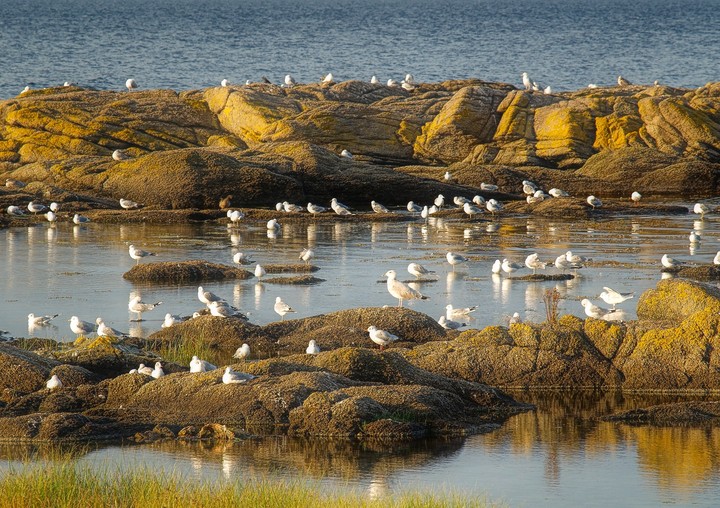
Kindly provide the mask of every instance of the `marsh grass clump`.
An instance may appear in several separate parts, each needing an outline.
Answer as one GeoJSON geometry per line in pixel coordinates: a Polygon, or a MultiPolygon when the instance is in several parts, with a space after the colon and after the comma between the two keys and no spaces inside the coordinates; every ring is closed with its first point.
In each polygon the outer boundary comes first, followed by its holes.
{"type": "Polygon", "coordinates": [[[167,341],[154,340],[147,343],[147,348],[155,353],[165,361],[177,363],[183,365],[188,365],[194,355],[201,358],[217,365],[221,360],[225,360],[227,355],[212,347],[210,343],[201,337],[193,336],[184,336],[177,340],[167,341]]]}
{"type": "Polygon", "coordinates": [[[85,508],[142,506],[146,508],[201,506],[220,508],[241,506],[274,507],[300,507],[311,506],[320,508],[379,507],[391,506],[404,508],[479,507],[492,506],[484,500],[452,493],[439,494],[418,492],[384,496],[374,500],[358,493],[329,492],[309,483],[295,481],[245,480],[240,475],[236,481],[214,480],[194,480],[175,472],[169,473],[140,468],[129,471],[119,471],[108,468],[80,464],[67,460],[48,464],[25,464],[17,468],[11,467],[0,478],[0,508],[24,506],[62,508],[81,506],[85,508]]]}
{"type": "Polygon", "coordinates": [[[547,322],[552,325],[556,324],[558,320],[558,308],[560,300],[560,292],[555,288],[550,289],[546,289],[543,296],[543,302],[545,306],[547,322]]]}

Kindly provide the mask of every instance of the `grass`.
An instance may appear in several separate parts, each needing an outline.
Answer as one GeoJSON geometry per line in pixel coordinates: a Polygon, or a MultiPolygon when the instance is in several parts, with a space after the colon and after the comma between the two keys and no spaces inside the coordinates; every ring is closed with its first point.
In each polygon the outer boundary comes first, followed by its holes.
{"type": "Polygon", "coordinates": [[[319,490],[309,483],[254,480],[242,482],[192,480],[175,473],[160,473],[142,468],[129,471],[98,470],[87,465],[78,465],[72,460],[41,465],[26,464],[9,470],[0,480],[0,507],[81,507],[85,508],[104,507],[165,507],[210,506],[217,508],[244,506],[263,507],[307,507],[325,508],[366,507],[370,508],[390,506],[401,508],[481,507],[492,506],[483,500],[455,494],[428,494],[416,492],[373,499],[357,493],[335,493],[319,490]]]}
{"type": "Polygon", "coordinates": [[[553,288],[554,289],[546,289],[543,298],[543,303],[545,304],[546,316],[547,322],[553,325],[557,323],[558,317],[558,308],[560,300],[560,294],[557,289],[553,288]]]}
{"type": "Polygon", "coordinates": [[[174,362],[183,365],[188,365],[194,355],[202,359],[214,364],[219,365],[227,362],[227,353],[223,353],[214,348],[210,347],[209,342],[197,337],[184,337],[179,340],[165,341],[155,341],[147,343],[147,349],[152,351],[157,354],[165,361],[174,362]]]}

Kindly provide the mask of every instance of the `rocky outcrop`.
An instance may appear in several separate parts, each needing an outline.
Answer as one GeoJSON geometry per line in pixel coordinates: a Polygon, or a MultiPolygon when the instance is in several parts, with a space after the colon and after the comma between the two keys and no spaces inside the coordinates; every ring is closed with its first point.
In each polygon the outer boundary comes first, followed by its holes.
{"type": "Polygon", "coordinates": [[[246,270],[225,265],[198,260],[177,262],[160,262],[137,264],[127,272],[123,274],[123,278],[132,282],[153,283],[184,283],[204,281],[214,281],[228,279],[245,279],[253,277],[253,274],[246,270]]]}
{"type": "MultiPolygon", "coordinates": [[[[113,199],[124,197],[162,208],[214,208],[219,198],[236,192],[241,197],[236,206],[271,206],[278,195],[295,202],[326,202],[332,197],[366,205],[372,199],[385,203],[428,202],[437,194],[477,193],[480,181],[504,185],[517,179],[539,178],[547,188],[559,187],[576,194],[625,195],[630,187],[649,195],[709,195],[718,191],[720,168],[720,83],[712,83],[693,91],[666,87],[613,87],[552,94],[521,91],[507,84],[468,80],[419,85],[413,90],[355,81],[284,88],[262,84],[213,88],[179,93],[163,90],[127,93],[91,91],[70,87],[31,91],[0,104],[0,178],[13,177],[36,185],[25,192],[48,199],[80,194],[113,199]],[[395,168],[419,164],[442,164],[427,180],[395,168]],[[439,182],[447,166],[468,189],[439,182]],[[128,158],[114,161],[109,155],[120,148],[128,158]],[[346,148],[355,158],[337,156],[346,148]]],[[[517,186],[500,189],[518,193],[517,186]]]]}

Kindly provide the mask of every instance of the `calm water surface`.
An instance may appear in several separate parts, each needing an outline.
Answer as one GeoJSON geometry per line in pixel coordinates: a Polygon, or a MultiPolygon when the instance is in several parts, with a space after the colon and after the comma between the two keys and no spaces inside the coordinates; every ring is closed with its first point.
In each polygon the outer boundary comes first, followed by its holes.
{"type": "Polygon", "coordinates": [[[66,81],[100,89],[121,90],[128,76],[135,78],[141,88],[193,89],[218,85],[224,77],[236,84],[266,76],[278,84],[290,72],[301,82],[315,81],[332,71],[336,80],[381,78],[381,82],[413,73],[419,82],[472,77],[519,84],[523,70],[543,86],[551,85],[554,90],[578,89],[590,83],[614,84],[618,73],[637,83],[651,84],[656,79],[675,86],[696,87],[718,79],[716,54],[720,53],[720,11],[716,0],[637,0],[630,2],[622,0],[302,0],[293,2],[276,0],[3,0],[0,4],[0,100],[16,96],[27,84],[34,88],[60,85],[66,81]]]}

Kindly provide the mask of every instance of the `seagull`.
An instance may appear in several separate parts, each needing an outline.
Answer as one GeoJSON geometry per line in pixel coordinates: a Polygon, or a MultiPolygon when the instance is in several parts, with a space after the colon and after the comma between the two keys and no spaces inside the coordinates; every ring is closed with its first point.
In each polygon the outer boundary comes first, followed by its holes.
{"type": "Polygon", "coordinates": [[[371,78],[370,83],[373,84],[378,84],[379,82],[378,78],[377,77],[373,75],[371,78]]]}
{"type": "Polygon", "coordinates": [[[275,206],[276,211],[281,212],[279,211],[283,211],[283,203],[281,202],[277,202],[275,206]]]}
{"type": "Polygon", "coordinates": [[[225,318],[234,317],[238,316],[238,312],[225,301],[214,301],[207,305],[207,306],[212,316],[225,318]]]}
{"type": "Polygon", "coordinates": [[[689,239],[689,240],[691,244],[696,244],[700,243],[702,238],[700,233],[694,230],[690,232],[689,239]]]}
{"type": "Polygon", "coordinates": [[[311,260],[314,256],[314,250],[313,250],[309,248],[304,248],[301,252],[299,258],[305,262],[305,264],[309,264],[310,258],[311,260]]]}
{"type": "Polygon", "coordinates": [[[399,339],[396,335],[390,333],[384,330],[376,328],[373,324],[373,326],[368,327],[369,336],[372,341],[380,346],[380,351],[384,350],[384,347],[395,341],[399,339]]]}
{"type": "Polygon", "coordinates": [[[128,91],[132,91],[132,90],[137,88],[138,86],[135,80],[131,78],[130,78],[126,80],[125,85],[128,90],[128,91]]]}
{"type": "Polygon", "coordinates": [[[181,316],[168,313],[166,313],[164,320],[161,326],[161,328],[168,328],[185,320],[181,317],[181,316]]]}
{"type": "Polygon", "coordinates": [[[420,215],[422,219],[428,220],[430,213],[430,209],[429,209],[426,204],[421,211],[420,215]]]}
{"type": "Polygon", "coordinates": [[[55,202],[51,202],[49,206],[50,210],[53,212],[57,213],[60,209],[61,205],[59,203],[55,202]]]}
{"type": "Polygon", "coordinates": [[[449,252],[446,254],[446,258],[449,264],[452,266],[452,270],[455,271],[455,265],[467,262],[469,259],[457,253],[449,252]]]}
{"type": "Polygon", "coordinates": [[[120,198],[119,203],[122,208],[127,210],[128,209],[133,209],[142,206],[141,204],[128,199],[120,198]]]}
{"type": "Polygon", "coordinates": [[[397,275],[394,270],[390,270],[385,273],[387,280],[387,289],[391,295],[399,300],[399,306],[402,308],[403,300],[422,299],[428,299],[428,298],[406,284],[396,279],[397,275]]]}
{"type": "Polygon", "coordinates": [[[304,211],[304,209],[301,205],[292,204],[284,200],[283,204],[283,208],[285,212],[290,213],[298,213],[304,211]]]}
{"type": "Polygon", "coordinates": [[[250,348],[248,344],[247,343],[243,343],[240,347],[239,346],[233,355],[233,358],[244,360],[248,359],[250,355],[250,348]]]}
{"type": "Polygon", "coordinates": [[[150,367],[145,365],[144,363],[140,363],[138,368],[135,372],[146,375],[151,376],[154,369],[150,367]]]}
{"type": "Polygon", "coordinates": [[[568,260],[564,253],[556,258],[554,263],[555,267],[563,272],[567,269],[579,269],[584,266],[580,263],[573,263],[568,260]]]}
{"type": "Polygon", "coordinates": [[[388,209],[383,205],[375,201],[371,201],[371,206],[372,210],[376,213],[390,213],[388,209]]]}
{"type": "Polygon", "coordinates": [[[322,213],[326,211],[326,208],[319,205],[313,204],[309,202],[307,206],[307,208],[308,212],[314,216],[314,215],[322,213]]]}
{"type": "Polygon", "coordinates": [[[565,256],[567,261],[571,263],[578,264],[583,264],[589,261],[593,260],[590,258],[575,254],[573,254],[570,250],[566,252],[565,256]]]}
{"type": "Polygon", "coordinates": [[[288,313],[295,313],[296,311],[289,306],[289,305],[282,301],[281,297],[277,296],[275,302],[274,307],[274,311],[281,316],[281,320],[284,320],[284,316],[288,313]]]}
{"type": "Polygon", "coordinates": [[[417,263],[410,263],[407,268],[408,272],[412,275],[414,275],[417,279],[424,275],[427,275],[431,273],[435,273],[435,272],[427,269],[423,266],[417,263]]]}
{"type": "Polygon", "coordinates": [[[291,87],[295,85],[296,83],[295,79],[289,74],[287,74],[284,79],[284,83],[287,87],[291,87]]]}
{"type": "Polygon", "coordinates": [[[223,79],[220,84],[221,84],[221,87],[227,87],[229,85],[229,81],[227,79],[223,79]]]}
{"type": "Polygon", "coordinates": [[[533,84],[529,77],[527,72],[523,72],[522,75],[522,83],[526,90],[531,90],[533,84]]]}
{"type": "Polygon", "coordinates": [[[552,90],[551,86],[548,85],[548,86],[544,88],[543,92],[545,95],[549,95],[552,94],[552,90]]]}
{"type": "Polygon", "coordinates": [[[467,316],[471,313],[477,310],[478,306],[467,307],[463,308],[454,308],[450,303],[446,307],[446,313],[445,317],[449,320],[460,317],[467,316]]]}
{"type": "Polygon", "coordinates": [[[320,349],[315,340],[313,339],[314,340],[310,340],[306,349],[306,354],[316,354],[320,353],[320,349]]]}
{"type": "Polygon", "coordinates": [[[21,94],[29,92],[31,89],[29,85],[26,85],[22,91],[21,90],[21,94]]]}
{"type": "Polygon", "coordinates": [[[220,301],[226,301],[210,291],[206,291],[202,286],[199,286],[197,292],[197,297],[203,304],[208,305],[213,302],[220,301]]]}
{"type": "Polygon", "coordinates": [[[480,184],[480,189],[486,191],[490,192],[494,192],[498,190],[498,186],[494,184],[484,183],[484,182],[480,184]]]}
{"type": "Polygon", "coordinates": [[[582,299],[581,304],[585,310],[585,314],[589,317],[600,319],[605,319],[607,316],[615,311],[603,308],[593,304],[590,300],[586,299],[582,299]]]}
{"type": "Polygon", "coordinates": [[[553,188],[548,191],[548,194],[555,198],[564,197],[568,197],[569,193],[563,190],[557,188],[553,188]]]}
{"type": "Polygon", "coordinates": [[[524,180],[522,183],[522,187],[523,193],[527,195],[531,195],[535,193],[537,190],[537,185],[532,182],[528,180],[524,180]]]}
{"type": "Polygon", "coordinates": [[[694,206],[693,211],[696,215],[697,214],[701,215],[701,220],[704,219],[704,215],[709,212],[709,207],[706,205],[702,203],[696,203],[694,206]]]}
{"type": "Polygon", "coordinates": [[[74,214],[73,219],[73,223],[78,225],[83,224],[89,223],[90,221],[91,220],[87,217],[79,214],[74,214]]]}
{"type": "Polygon", "coordinates": [[[50,390],[53,390],[58,389],[62,387],[62,383],[60,379],[59,379],[57,375],[53,375],[47,382],[46,384],[46,388],[50,390]]]}
{"type": "Polygon", "coordinates": [[[138,314],[138,318],[136,322],[142,321],[142,313],[148,311],[152,310],[156,307],[163,303],[161,301],[154,303],[146,303],[142,302],[140,296],[136,296],[129,301],[128,307],[129,311],[138,314]]]}
{"type": "Polygon", "coordinates": [[[496,259],[493,264],[491,270],[493,274],[498,274],[501,272],[502,268],[502,262],[498,259],[496,259]]]}
{"type": "Polygon", "coordinates": [[[486,201],[483,197],[479,195],[475,195],[472,200],[472,201],[475,205],[482,206],[486,206],[486,201]]]}
{"type": "Polygon", "coordinates": [[[547,263],[543,262],[538,259],[538,253],[533,253],[526,257],[525,264],[529,269],[533,270],[533,275],[535,275],[538,268],[544,270],[547,264],[547,263]]]}
{"type": "Polygon", "coordinates": [[[53,319],[59,316],[61,314],[39,316],[35,316],[33,312],[28,315],[28,326],[31,327],[36,327],[36,326],[40,327],[49,325],[53,319]]]}
{"type": "Polygon", "coordinates": [[[522,323],[522,320],[519,313],[518,312],[514,312],[512,316],[509,320],[509,325],[518,324],[522,323]]]}
{"type": "Polygon", "coordinates": [[[96,320],[97,328],[97,332],[98,336],[119,337],[125,337],[129,334],[124,333],[109,326],[105,324],[102,318],[98,317],[96,320]]]}
{"type": "Polygon", "coordinates": [[[266,271],[260,264],[256,264],[255,271],[254,269],[254,274],[257,278],[261,278],[262,276],[266,275],[266,271]]]}
{"type": "Polygon", "coordinates": [[[631,200],[636,204],[641,200],[642,196],[639,192],[635,191],[631,193],[631,200]]]}
{"type": "Polygon", "coordinates": [[[326,83],[330,83],[333,82],[333,74],[331,73],[329,73],[323,78],[322,82],[326,83]]]}
{"type": "Polygon", "coordinates": [[[514,262],[509,261],[506,257],[502,262],[501,267],[504,272],[508,273],[512,273],[525,267],[522,264],[514,262]]]}
{"type": "Polygon", "coordinates": [[[393,79],[388,79],[387,84],[388,87],[393,87],[397,86],[397,81],[393,79]]]}
{"type": "Polygon", "coordinates": [[[80,335],[89,334],[94,332],[96,327],[91,323],[81,320],[76,316],[72,316],[70,320],[70,327],[73,333],[80,335]]]}
{"type": "Polygon", "coordinates": [[[337,215],[354,215],[349,211],[349,207],[339,202],[336,198],[332,198],[331,203],[331,207],[337,215]]]}
{"type": "Polygon", "coordinates": [[[462,196],[455,196],[454,198],[453,196],[453,201],[457,206],[461,208],[463,207],[465,203],[471,203],[471,200],[468,199],[462,196]]]}
{"type": "Polygon", "coordinates": [[[57,217],[56,213],[52,211],[48,211],[48,212],[44,214],[47,220],[52,223],[56,222],[57,218],[57,217]]]}
{"type": "Polygon", "coordinates": [[[438,209],[442,209],[445,203],[445,199],[443,195],[439,194],[434,200],[434,204],[438,209]]]}
{"type": "Polygon", "coordinates": [[[19,206],[11,205],[7,208],[7,214],[17,216],[21,216],[25,215],[25,214],[19,206]]]}
{"type": "Polygon", "coordinates": [[[591,195],[587,197],[587,203],[594,209],[602,206],[602,201],[598,198],[593,195],[591,195]]]}
{"type": "Polygon", "coordinates": [[[130,159],[130,155],[129,157],[123,150],[118,149],[113,151],[112,156],[113,160],[119,161],[126,160],[130,159]]]}
{"type": "Polygon", "coordinates": [[[231,222],[231,224],[236,224],[245,218],[245,214],[240,210],[228,210],[228,211],[227,215],[231,222]]]}
{"type": "Polygon", "coordinates": [[[626,79],[619,75],[617,79],[618,86],[629,86],[633,84],[626,79]]]}
{"type": "Polygon", "coordinates": [[[591,89],[595,89],[598,88],[598,85],[593,83],[591,83],[587,85],[587,88],[591,89]]]}
{"type": "Polygon", "coordinates": [[[444,175],[444,180],[446,181],[450,181],[452,178],[452,176],[450,172],[448,171],[446,171],[444,175]]]}
{"type": "Polygon", "coordinates": [[[472,204],[468,202],[467,202],[463,204],[463,209],[466,214],[470,216],[471,220],[474,214],[475,215],[483,213],[483,210],[472,204]]]}
{"type": "Polygon", "coordinates": [[[267,222],[266,226],[267,230],[273,231],[277,231],[281,228],[281,224],[276,220],[278,219],[272,219],[267,222]]]}
{"type": "Polygon", "coordinates": [[[205,372],[217,369],[216,366],[204,360],[199,359],[197,356],[193,356],[190,365],[190,372],[193,373],[205,372]]]}
{"type": "Polygon", "coordinates": [[[414,213],[419,213],[423,210],[421,206],[414,203],[414,201],[409,201],[406,208],[409,212],[414,213]]]}
{"type": "Polygon", "coordinates": [[[456,321],[448,319],[444,314],[438,320],[438,324],[440,324],[444,329],[449,330],[454,330],[466,326],[466,323],[463,323],[456,321]]]}
{"type": "Polygon", "coordinates": [[[677,268],[685,264],[684,262],[675,259],[670,257],[666,254],[664,254],[661,259],[661,261],[662,265],[666,268],[677,268]]]}
{"type": "Polygon", "coordinates": [[[139,260],[145,257],[156,256],[156,254],[152,252],[147,251],[137,248],[132,244],[129,247],[129,254],[132,259],[136,260],[136,265],[139,264],[139,260]]]}
{"type": "Polygon", "coordinates": [[[713,264],[716,265],[720,265],[720,251],[718,251],[715,256],[713,260],[713,264]]]}
{"type": "Polygon", "coordinates": [[[491,199],[487,201],[486,206],[487,210],[491,212],[493,215],[497,212],[499,213],[503,208],[502,204],[495,200],[495,199],[491,199]]]}
{"type": "Polygon", "coordinates": [[[244,383],[255,378],[255,376],[251,374],[238,372],[233,370],[230,366],[227,366],[222,377],[223,384],[239,384],[244,383]]]}
{"type": "Polygon", "coordinates": [[[617,304],[623,303],[625,301],[634,297],[634,292],[625,293],[621,293],[614,290],[608,287],[603,287],[604,291],[599,295],[602,300],[606,303],[612,305],[612,309],[610,310],[615,310],[617,304]]]}
{"type": "Polygon", "coordinates": [[[165,375],[161,362],[155,362],[155,367],[152,371],[150,375],[154,378],[157,379],[165,375]]]}
{"type": "Polygon", "coordinates": [[[237,252],[233,257],[233,261],[237,264],[246,265],[244,264],[249,264],[253,262],[249,257],[249,255],[241,252],[237,252]]]}
{"type": "Polygon", "coordinates": [[[345,158],[352,159],[353,159],[353,155],[346,149],[343,149],[340,154],[340,156],[345,158]]]}
{"type": "Polygon", "coordinates": [[[42,212],[48,208],[46,206],[39,203],[35,203],[34,201],[30,201],[27,206],[28,210],[29,211],[34,214],[37,214],[38,212],[42,212]]]}

